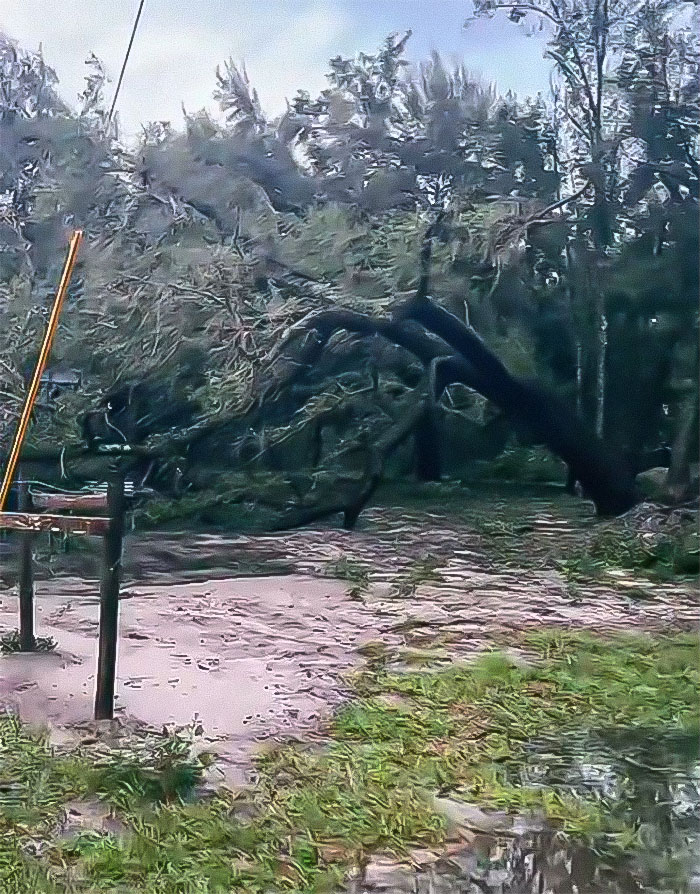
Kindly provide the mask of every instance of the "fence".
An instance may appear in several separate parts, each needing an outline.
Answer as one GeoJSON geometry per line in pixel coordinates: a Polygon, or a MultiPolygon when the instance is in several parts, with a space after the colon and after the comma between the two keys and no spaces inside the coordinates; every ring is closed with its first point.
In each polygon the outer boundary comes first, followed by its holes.
{"type": "Polygon", "coordinates": [[[125,517],[128,497],[125,492],[124,475],[115,471],[104,488],[91,493],[30,493],[27,483],[20,480],[18,484],[18,504],[16,512],[0,512],[0,529],[18,531],[20,540],[18,585],[19,605],[19,643],[21,651],[32,651],[35,645],[34,620],[33,544],[36,536],[43,532],[101,536],[103,541],[100,580],[99,639],[94,710],[95,720],[113,719],[118,633],[119,594],[125,517]],[[78,512],[82,514],[64,515],[60,512],[78,512]],[[105,513],[98,516],[87,514],[96,511],[105,513]]]}

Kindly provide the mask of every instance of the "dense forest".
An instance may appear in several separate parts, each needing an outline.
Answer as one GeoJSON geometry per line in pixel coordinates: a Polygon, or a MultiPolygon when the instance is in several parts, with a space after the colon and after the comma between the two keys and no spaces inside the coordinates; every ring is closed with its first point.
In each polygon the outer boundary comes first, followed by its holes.
{"type": "Polygon", "coordinates": [[[270,527],[294,526],[339,513],[350,528],[384,476],[468,479],[474,462],[494,460],[514,445],[542,445],[561,461],[561,484],[593,501],[600,515],[625,513],[645,493],[651,468],[656,497],[681,502],[695,491],[698,459],[698,48],[688,2],[579,2],[515,4],[481,0],[476,15],[508,15],[516,28],[542,24],[553,72],[551,96],[503,96],[462,67],[452,68],[437,55],[413,67],[403,58],[410,34],[390,35],[377,51],[329,60],[328,87],[315,97],[300,89],[281,118],[268,118],[244,69],[229,61],[216,69],[214,96],[220,112],[185,114],[183,128],[162,121],[144,124],[137,144],[125,142],[108,112],[106,72],[97,57],[88,59],[85,87],[76,106],[68,103],[47,60],[0,37],[0,444],[7,451],[72,228],[84,227],[86,238],[51,362],[57,383],[42,393],[24,460],[44,479],[67,483],[101,479],[112,455],[126,456],[137,483],[157,490],[163,506],[193,512],[209,502],[253,507],[270,527]],[[78,387],[60,385],[66,371],[77,375],[78,387]]]}

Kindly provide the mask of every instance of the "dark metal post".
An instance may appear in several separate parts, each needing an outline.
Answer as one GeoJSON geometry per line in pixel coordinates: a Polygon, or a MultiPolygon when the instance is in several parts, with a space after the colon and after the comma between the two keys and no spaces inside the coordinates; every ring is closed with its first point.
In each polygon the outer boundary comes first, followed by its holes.
{"type": "MultiPolygon", "coordinates": [[[[29,652],[35,649],[34,625],[34,605],[33,560],[33,549],[34,535],[29,532],[19,532],[19,581],[18,585],[19,595],[19,644],[21,652],[29,652]]],[[[21,472],[18,478],[18,512],[31,512],[28,483],[24,481],[21,472]]]]}
{"type": "Polygon", "coordinates": [[[110,522],[108,530],[103,539],[103,559],[100,588],[99,644],[95,704],[95,720],[113,719],[117,651],[119,594],[125,507],[123,474],[114,471],[108,484],[107,497],[108,511],[110,522]]]}

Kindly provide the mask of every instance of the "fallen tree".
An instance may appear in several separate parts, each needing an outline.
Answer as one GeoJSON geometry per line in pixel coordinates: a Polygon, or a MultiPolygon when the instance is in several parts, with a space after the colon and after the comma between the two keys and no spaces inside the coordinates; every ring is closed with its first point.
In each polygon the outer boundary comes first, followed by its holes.
{"type": "Polygon", "coordinates": [[[462,382],[463,360],[477,373],[470,386],[501,408],[518,425],[526,426],[533,436],[567,464],[572,474],[581,484],[585,495],[593,501],[600,515],[618,515],[632,507],[637,499],[633,471],[625,456],[607,445],[595,435],[591,427],[559,398],[536,383],[524,381],[512,375],[472,329],[426,297],[420,297],[401,310],[400,314],[423,324],[427,329],[440,337],[457,352],[458,360],[450,358],[440,364],[445,367],[439,381],[447,385],[457,374],[462,382]]]}
{"type": "Polygon", "coordinates": [[[415,432],[425,457],[426,421],[436,438],[434,450],[438,449],[439,435],[436,430],[434,406],[448,386],[459,383],[471,388],[502,409],[516,428],[527,430],[534,440],[545,445],[568,465],[571,476],[581,484],[585,496],[592,500],[599,515],[616,515],[627,511],[637,500],[633,468],[625,456],[599,439],[592,428],[556,395],[535,382],[526,381],[512,375],[474,330],[432,300],[428,295],[433,228],[428,229],[421,253],[421,276],[415,297],[396,309],[391,318],[375,317],[354,311],[337,309],[322,311],[305,318],[289,333],[278,353],[286,374],[276,378],[274,372],[263,394],[279,393],[280,389],[302,379],[319,360],[333,335],[340,329],[364,337],[381,337],[406,350],[430,370],[430,400],[415,422],[415,432]]]}
{"type": "MultiPolygon", "coordinates": [[[[426,297],[399,309],[392,320],[376,318],[350,311],[324,312],[303,321],[297,336],[305,346],[298,356],[295,378],[301,376],[302,369],[315,361],[337,327],[363,336],[382,336],[411,352],[431,369],[432,400],[438,400],[448,385],[460,383],[478,392],[502,409],[516,426],[528,429],[535,438],[566,462],[600,515],[617,515],[631,508],[637,500],[633,473],[623,456],[596,437],[591,428],[556,396],[535,383],[523,381],[511,375],[475,332],[426,297]],[[425,330],[417,329],[415,323],[423,323],[425,330]]],[[[429,403],[415,420],[415,427],[424,425],[429,403]]]]}
{"type": "MultiPolygon", "coordinates": [[[[250,432],[277,419],[285,426],[318,395],[338,369],[366,363],[369,344],[375,345],[374,363],[395,373],[411,396],[398,415],[387,412],[391,421],[370,431],[360,428],[354,450],[366,457],[356,478],[344,476],[344,488],[297,499],[291,487],[289,499],[281,502],[279,526],[294,526],[340,512],[350,528],[377,488],[389,455],[411,436],[417,448],[417,476],[426,480],[440,478],[440,399],[450,385],[461,384],[486,398],[503,412],[516,430],[526,431],[531,440],[545,445],[568,465],[571,479],[577,480],[602,516],[626,512],[637,500],[633,469],[622,455],[598,438],[590,426],[556,395],[539,384],[513,376],[498,357],[472,329],[429,297],[431,247],[435,226],[427,231],[421,251],[419,284],[414,297],[395,308],[391,316],[375,315],[336,306],[308,313],[291,325],[256,373],[251,403],[236,414],[197,422],[184,430],[173,429],[149,443],[146,431],[132,425],[123,406],[119,411],[123,418],[110,420],[104,406],[98,411],[108,430],[118,430],[122,442],[116,445],[89,440],[85,447],[73,446],[65,450],[25,451],[24,462],[58,461],[65,473],[65,465],[94,467],[94,462],[120,461],[135,472],[150,474],[154,464],[168,472],[160,475],[161,489],[177,493],[181,486],[194,483],[193,469],[221,454],[222,444],[231,447],[221,466],[244,467],[257,452],[242,449],[250,432]],[[123,434],[139,430],[139,443],[131,443],[123,434]]],[[[316,426],[316,440],[325,421],[344,415],[335,407],[310,417],[308,423],[316,426]]],[[[312,469],[320,462],[320,450],[313,448],[312,469]]],[[[372,400],[380,405],[378,388],[372,400]]],[[[255,489],[251,481],[251,499],[255,500],[255,489]]]]}

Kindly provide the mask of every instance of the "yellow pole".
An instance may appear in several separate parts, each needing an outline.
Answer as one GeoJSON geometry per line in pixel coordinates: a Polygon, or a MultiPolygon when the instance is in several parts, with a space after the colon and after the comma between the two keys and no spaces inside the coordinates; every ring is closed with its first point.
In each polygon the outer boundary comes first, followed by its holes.
{"type": "Polygon", "coordinates": [[[37,395],[39,390],[41,378],[45,370],[49,354],[58,325],[58,321],[83,235],[82,230],[75,230],[71,239],[68,253],[42,345],[17,429],[0,490],[0,513],[5,505],[37,395]]]}

